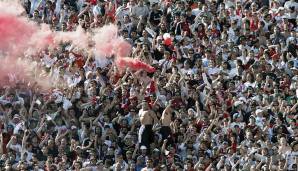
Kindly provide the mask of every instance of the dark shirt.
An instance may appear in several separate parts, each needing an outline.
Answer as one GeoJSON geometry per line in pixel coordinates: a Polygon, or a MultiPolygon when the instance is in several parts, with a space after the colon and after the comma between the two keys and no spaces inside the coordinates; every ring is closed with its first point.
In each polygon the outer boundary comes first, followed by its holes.
{"type": "Polygon", "coordinates": [[[162,17],[162,12],[159,10],[155,11],[152,11],[149,16],[149,19],[150,23],[154,25],[155,26],[156,26],[160,23],[161,15],[162,17]]]}

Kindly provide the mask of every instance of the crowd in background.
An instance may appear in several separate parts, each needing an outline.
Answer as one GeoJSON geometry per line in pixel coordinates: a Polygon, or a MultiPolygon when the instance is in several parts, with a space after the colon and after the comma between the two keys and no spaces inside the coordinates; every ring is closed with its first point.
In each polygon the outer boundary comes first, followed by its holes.
{"type": "Polygon", "coordinates": [[[44,71],[40,74],[51,75],[53,88],[44,92],[38,84],[21,82],[0,88],[0,170],[41,171],[70,171],[204,171],[233,170],[252,171],[256,170],[269,171],[296,171],[298,162],[298,62],[297,58],[298,40],[298,2],[294,0],[198,0],[51,0],[20,0],[26,12],[28,19],[40,24],[48,24],[53,31],[74,31],[80,26],[87,32],[111,23],[118,25],[119,34],[133,46],[130,58],[136,58],[156,68],[155,73],[148,73],[143,70],[135,71],[129,68],[124,71],[119,71],[111,57],[106,61],[100,61],[92,51],[92,44],[86,49],[63,42],[59,47],[46,49],[35,55],[39,58],[38,65],[44,71]],[[139,133],[142,127],[140,116],[145,111],[150,111],[155,121],[152,130],[154,137],[146,142],[140,141],[139,133]],[[165,127],[170,129],[165,134],[165,127]]]}

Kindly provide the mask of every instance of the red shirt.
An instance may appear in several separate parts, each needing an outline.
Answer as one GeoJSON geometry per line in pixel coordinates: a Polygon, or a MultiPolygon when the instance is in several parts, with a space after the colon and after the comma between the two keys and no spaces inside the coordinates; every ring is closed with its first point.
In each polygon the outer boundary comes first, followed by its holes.
{"type": "Polygon", "coordinates": [[[211,32],[214,37],[219,37],[220,35],[220,34],[219,30],[216,29],[212,29],[211,32]]]}
{"type": "Polygon", "coordinates": [[[242,17],[242,9],[240,8],[238,9],[236,9],[236,15],[242,17]]]}
{"type": "Polygon", "coordinates": [[[151,81],[151,82],[148,88],[147,89],[148,93],[151,94],[156,92],[155,81],[151,81]]]}
{"type": "Polygon", "coordinates": [[[233,143],[232,143],[231,147],[234,153],[237,151],[237,143],[235,142],[233,143]]]}
{"type": "Polygon", "coordinates": [[[83,68],[83,67],[85,63],[84,58],[81,54],[77,54],[72,52],[72,53],[75,57],[75,62],[79,68],[83,68]]]}
{"type": "Polygon", "coordinates": [[[201,30],[203,31],[198,31],[198,38],[202,39],[206,37],[205,31],[201,30]]]}
{"type": "Polygon", "coordinates": [[[258,28],[258,20],[250,19],[250,30],[252,31],[256,31],[258,28]]]}
{"type": "Polygon", "coordinates": [[[7,149],[6,146],[10,140],[12,135],[12,133],[8,134],[10,133],[2,133],[3,139],[3,143],[2,147],[3,151],[3,154],[6,154],[7,153],[7,149]]]}
{"type": "Polygon", "coordinates": [[[97,0],[86,0],[86,2],[90,3],[92,5],[96,5],[97,4],[97,0]]]}
{"type": "Polygon", "coordinates": [[[181,27],[183,31],[187,31],[189,35],[190,31],[189,24],[186,22],[182,22],[181,25],[181,27]]]}
{"type": "Polygon", "coordinates": [[[115,16],[116,8],[115,4],[113,4],[112,9],[109,10],[108,7],[109,9],[109,4],[107,4],[105,8],[106,8],[106,15],[111,18],[114,23],[115,19],[115,16]]]}

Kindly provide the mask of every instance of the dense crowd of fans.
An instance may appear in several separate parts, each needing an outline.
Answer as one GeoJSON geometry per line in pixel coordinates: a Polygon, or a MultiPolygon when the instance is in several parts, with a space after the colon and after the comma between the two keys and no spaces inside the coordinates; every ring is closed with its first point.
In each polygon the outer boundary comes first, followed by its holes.
{"type": "Polygon", "coordinates": [[[297,20],[298,4],[295,0],[242,0],[207,1],[183,0],[98,0],[21,0],[29,19],[41,24],[48,24],[53,31],[73,31],[80,26],[87,32],[113,22],[118,26],[119,32],[133,47],[131,56],[155,67],[156,72],[148,73],[142,70],[136,71],[129,69],[119,71],[111,58],[103,62],[89,49],[83,49],[64,42],[57,48],[46,49],[37,55],[40,59],[38,66],[43,69],[42,74],[51,76],[54,89],[44,91],[36,84],[29,84],[20,81],[14,86],[1,87],[0,94],[0,170],[66,171],[70,170],[99,171],[148,171],[241,170],[245,171],[264,170],[285,170],[296,171],[298,160],[298,62],[297,58],[298,34],[297,20]],[[170,41],[164,37],[168,32],[171,36],[170,41]]]}

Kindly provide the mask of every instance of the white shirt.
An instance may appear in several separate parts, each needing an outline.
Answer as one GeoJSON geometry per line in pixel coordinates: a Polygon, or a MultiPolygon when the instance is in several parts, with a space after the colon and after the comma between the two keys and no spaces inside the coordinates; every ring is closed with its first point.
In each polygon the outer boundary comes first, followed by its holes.
{"type": "Polygon", "coordinates": [[[17,124],[16,125],[14,128],[14,132],[13,130],[14,134],[18,134],[19,130],[24,130],[24,122],[20,122],[17,124]]]}
{"type": "MultiPolygon", "coordinates": [[[[126,171],[128,167],[128,165],[124,160],[121,164],[121,171],[126,171]]],[[[116,171],[116,162],[112,167],[113,171],[116,171]]]]}
{"type": "Polygon", "coordinates": [[[212,67],[214,68],[209,68],[208,71],[208,75],[211,75],[216,74],[220,72],[220,69],[216,67],[212,67]]]}
{"type": "Polygon", "coordinates": [[[10,144],[9,149],[11,149],[18,153],[20,153],[22,148],[20,144],[14,144],[16,145],[10,144]]]}
{"type": "Polygon", "coordinates": [[[251,87],[255,87],[255,84],[253,83],[251,83],[247,81],[247,82],[244,83],[245,88],[251,87]]]}
{"type": "Polygon", "coordinates": [[[124,16],[129,14],[129,8],[123,7],[125,6],[119,6],[121,7],[117,8],[116,12],[115,16],[116,14],[116,20],[122,22],[123,22],[124,16]]]}
{"type": "Polygon", "coordinates": [[[208,67],[209,63],[209,58],[208,60],[205,56],[202,60],[203,65],[204,67],[208,67]]]}
{"type": "Polygon", "coordinates": [[[172,65],[172,61],[170,60],[163,59],[159,60],[159,65],[163,67],[164,68],[165,66],[166,69],[170,69],[170,68],[172,65]]]}
{"type": "Polygon", "coordinates": [[[143,16],[147,16],[149,15],[149,11],[148,7],[144,5],[142,6],[137,5],[137,6],[132,7],[131,10],[131,14],[137,16],[135,17],[143,16]]]}
{"type": "Polygon", "coordinates": [[[44,65],[48,68],[50,68],[52,65],[53,67],[53,65],[57,60],[56,56],[55,58],[50,58],[49,55],[44,55],[43,59],[42,60],[44,65]]]}
{"type": "Polygon", "coordinates": [[[100,8],[97,4],[95,7],[94,5],[92,12],[93,10],[93,14],[94,16],[101,15],[102,15],[101,10],[101,6],[100,8]]]}
{"type": "Polygon", "coordinates": [[[236,126],[234,125],[238,125],[241,129],[243,129],[245,124],[243,123],[245,122],[233,122],[230,124],[230,128],[234,128],[236,126]]]}
{"type": "Polygon", "coordinates": [[[263,129],[264,123],[263,119],[264,121],[264,118],[262,117],[258,117],[260,116],[256,117],[256,125],[263,129]]]}
{"type": "Polygon", "coordinates": [[[298,11],[298,3],[297,2],[287,1],[284,5],[285,8],[288,9],[289,9],[289,8],[294,6],[296,11],[297,9],[298,11]]]}
{"type": "Polygon", "coordinates": [[[190,68],[188,69],[186,69],[182,68],[181,71],[184,75],[187,74],[193,75],[194,74],[194,70],[190,68]]]}
{"type": "Polygon", "coordinates": [[[228,33],[228,39],[230,39],[234,41],[236,38],[235,31],[230,27],[227,33],[228,33]]]}
{"type": "Polygon", "coordinates": [[[295,162],[295,157],[298,157],[298,151],[295,152],[293,151],[289,152],[287,152],[286,155],[288,155],[288,166],[291,170],[292,169],[292,165],[294,164],[298,164],[296,163],[295,162]]]}

